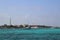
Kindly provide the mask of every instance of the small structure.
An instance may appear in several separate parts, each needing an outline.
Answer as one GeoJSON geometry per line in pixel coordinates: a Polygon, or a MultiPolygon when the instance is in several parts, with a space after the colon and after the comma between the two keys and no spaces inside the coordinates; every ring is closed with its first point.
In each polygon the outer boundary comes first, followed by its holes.
{"type": "Polygon", "coordinates": [[[30,25],[31,28],[38,28],[38,25],[30,25]]]}

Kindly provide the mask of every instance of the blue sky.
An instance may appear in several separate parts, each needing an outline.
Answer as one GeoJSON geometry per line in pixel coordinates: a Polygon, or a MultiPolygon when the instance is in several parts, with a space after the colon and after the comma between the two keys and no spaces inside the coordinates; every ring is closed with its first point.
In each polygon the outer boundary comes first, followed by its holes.
{"type": "Polygon", "coordinates": [[[60,26],[60,0],[0,0],[0,25],[7,24],[9,24],[9,20],[10,16],[12,20],[12,24],[35,24],[46,25],[59,26],[60,26]]]}

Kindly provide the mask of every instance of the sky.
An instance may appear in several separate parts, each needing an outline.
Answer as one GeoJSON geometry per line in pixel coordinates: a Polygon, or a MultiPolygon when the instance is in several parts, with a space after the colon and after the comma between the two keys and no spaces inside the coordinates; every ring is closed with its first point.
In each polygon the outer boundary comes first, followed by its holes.
{"type": "Polygon", "coordinates": [[[11,18],[11,20],[12,24],[16,25],[23,24],[33,24],[36,25],[34,24],[41,25],[47,25],[51,26],[49,25],[54,26],[60,26],[60,0],[0,0],[0,25],[7,24],[9,24],[10,16],[11,18]]]}

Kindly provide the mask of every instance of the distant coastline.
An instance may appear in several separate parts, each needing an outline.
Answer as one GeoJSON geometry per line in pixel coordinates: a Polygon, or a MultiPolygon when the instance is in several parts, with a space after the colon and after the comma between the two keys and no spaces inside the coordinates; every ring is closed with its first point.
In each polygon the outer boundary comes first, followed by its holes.
{"type": "Polygon", "coordinates": [[[39,25],[27,25],[29,24],[23,25],[11,25],[3,24],[5,25],[0,25],[0,28],[29,28],[27,29],[36,28],[60,28],[60,27],[55,27],[51,26],[39,25]]]}

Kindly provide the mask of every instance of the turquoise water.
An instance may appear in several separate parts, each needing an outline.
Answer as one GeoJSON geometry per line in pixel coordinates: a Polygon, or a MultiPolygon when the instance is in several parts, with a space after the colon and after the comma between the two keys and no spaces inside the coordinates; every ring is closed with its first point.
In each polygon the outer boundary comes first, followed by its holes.
{"type": "Polygon", "coordinates": [[[60,40],[60,29],[0,29],[0,40],[60,40]]]}

